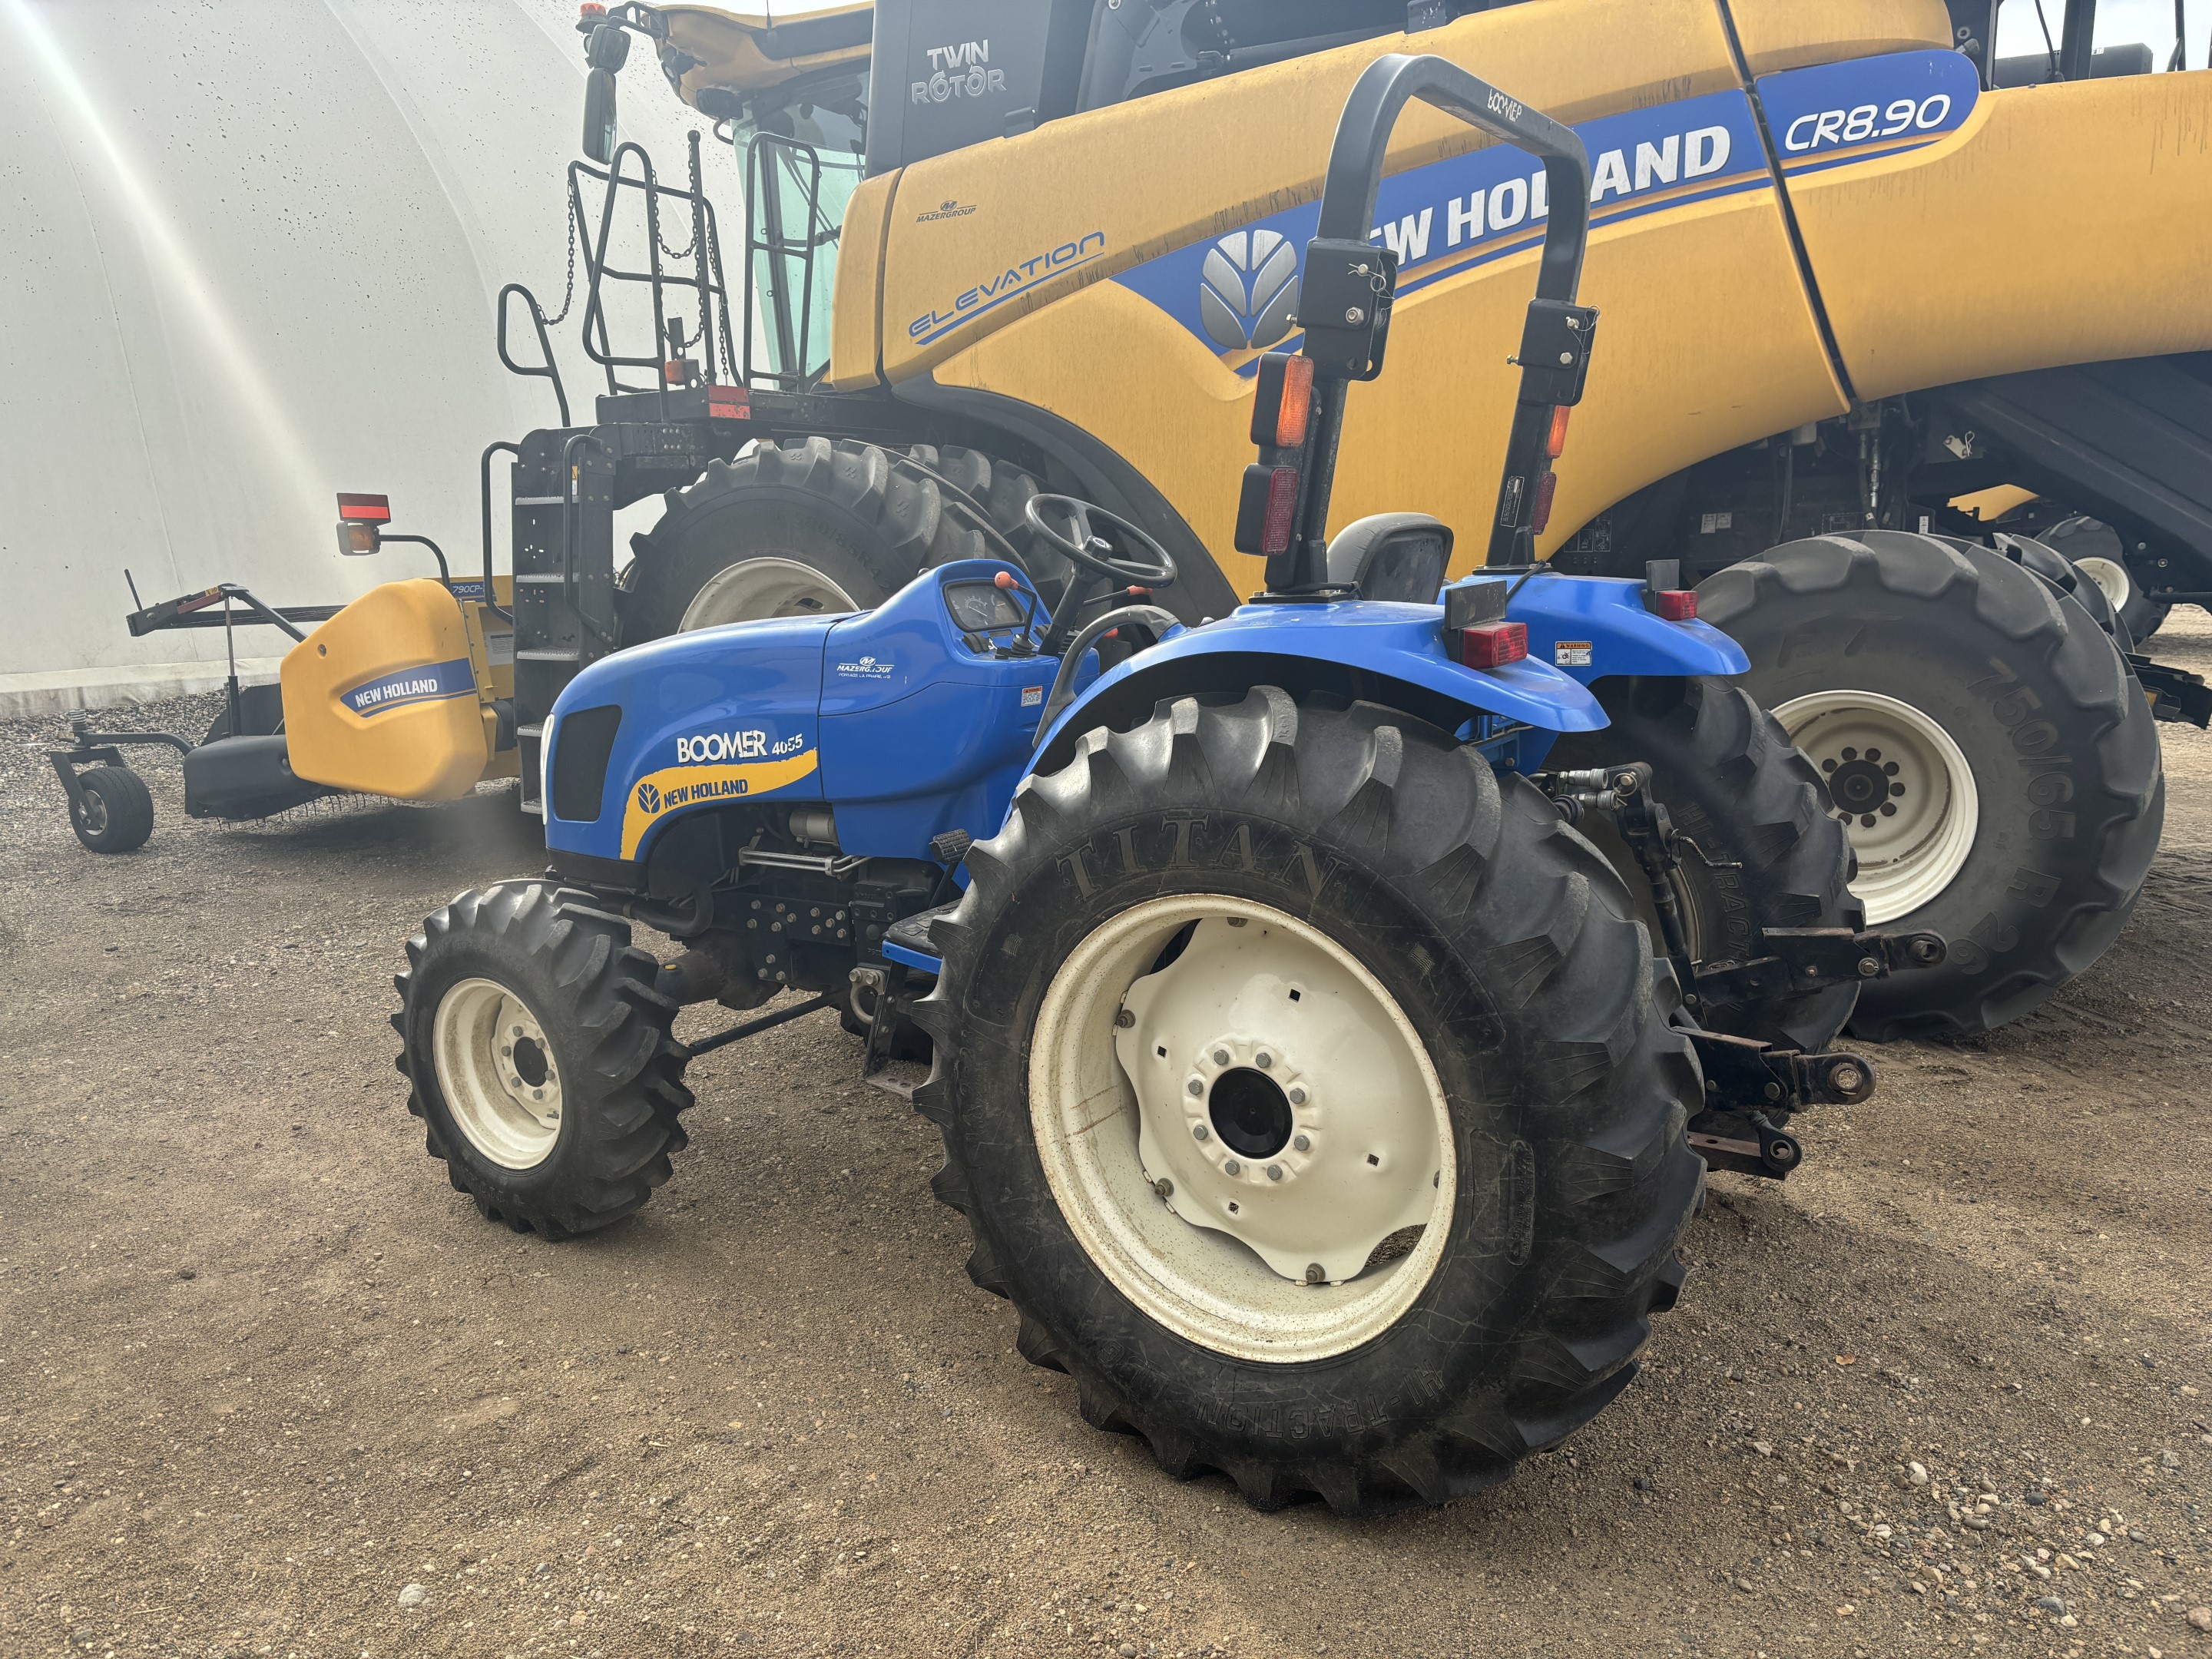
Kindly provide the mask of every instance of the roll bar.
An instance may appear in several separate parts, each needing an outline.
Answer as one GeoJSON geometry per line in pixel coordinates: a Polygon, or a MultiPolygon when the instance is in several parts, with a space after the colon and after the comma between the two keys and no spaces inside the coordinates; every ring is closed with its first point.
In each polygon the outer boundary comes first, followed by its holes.
{"type": "MultiPolygon", "coordinates": [[[[1267,592],[1281,598],[1320,597],[1327,592],[1326,527],[1348,382],[1379,375],[1396,283],[1398,255],[1368,240],[1391,133],[1406,104],[1418,99],[1542,160],[1550,201],[1535,289],[1516,362],[1522,370],[1504,473],[1490,531],[1486,562],[1491,567],[1532,564],[1535,530],[1549,510],[1549,446],[1557,408],[1580,401],[1597,313],[1576,302],[1589,228],[1590,174],[1586,149],[1575,131],[1441,58],[1392,53],[1375,60],[1360,76],[1340,118],[1328,161],[1316,237],[1309,243],[1297,309],[1304,336],[1300,354],[1313,360],[1312,416],[1290,547],[1267,559],[1267,592]]],[[[1264,446],[1261,472],[1282,456],[1264,446]]]]}
{"type": "Polygon", "coordinates": [[[1437,56],[1389,54],[1371,63],[1354,87],[1338,125],[1326,173],[1317,234],[1322,239],[1366,240],[1377,197],[1389,140],[1406,103],[1419,99],[1542,160],[1545,163],[1550,209],[1539,274],[1538,297],[1571,302],[1575,300],[1587,240],[1590,173],[1586,149],[1574,131],[1437,56]]]}

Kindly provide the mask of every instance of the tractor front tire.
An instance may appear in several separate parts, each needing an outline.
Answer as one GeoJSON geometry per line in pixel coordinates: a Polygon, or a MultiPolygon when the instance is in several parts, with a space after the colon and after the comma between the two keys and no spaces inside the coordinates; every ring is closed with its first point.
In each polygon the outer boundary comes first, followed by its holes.
{"type": "Polygon", "coordinates": [[[2026,1014],[2096,959],[2126,924],[2158,844],[2165,800],[2158,732],[2139,686],[2112,642],[2081,606],[2001,554],[1928,536],[1877,530],[1795,541],[1717,574],[1700,587],[1700,614],[1740,641],[1752,660],[1743,683],[1820,768],[1838,807],[1847,812],[1859,870],[1852,885],[1872,927],[1937,933],[1949,944],[1945,964],[1863,985],[1850,1030],[1869,1040],[1985,1031],[2026,1014]]]}
{"type": "Polygon", "coordinates": [[[942,1128],[947,1154],[935,1190],[969,1220],[975,1282],[1014,1301],[1024,1357],[1074,1376],[1086,1420],[1141,1435],[1171,1476],[1220,1470],[1263,1510],[1314,1495],[1347,1516],[1448,1501],[1507,1477],[1522,1457],[1560,1441],[1627,1386],[1654,1311],[1671,1306],[1682,1276],[1674,1249],[1702,1191],[1703,1169],[1684,1137],[1699,1078],[1618,877],[1530,784],[1496,775],[1474,750],[1395,711],[1257,688],[1234,704],[1177,699],[1129,732],[1086,733],[1065,768],[1024,782],[1004,830],[968,854],[971,884],[957,911],[933,925],[945,969],[917,1014],[937,1048],[916,1104],[942,1128]]]}
{"type": "Polygon", "coordinates": [[[678,1115],[693,1103],[681,1079],[689,1053],[670,1036],[677,1004],[654,988],[659,969],[651,954],[633,946],[628,921],[595,908],[588,894],[538,881],[514,881],[464,893],[431,915],[406,946],[410,967],[394,979],[404,1006],[392,1020],[403,1042],[397,1065],[411,1084],[409,1110],[424,1121],[427,1149],[489,1218],[558,1241],[599,1230],[635,1212],[671,1175],[670,1156],[687,1145],[678,1115]]]}
{"type": "Polygon", "coordinates": [[[111,763],[88,768],[77,775],[77,791],[71,796],[70,811],[71,828],[81,843],[89,850],[109,854],[134,851],[148,841],[155,824],[155,811],[149,791],[143,778],[129,767],[111,763]]]}
{"type": "Polygon", "coordinates": [[[957,497],[963,493],[1019,550],[1029,545],[1023,510],[1037,487],[1025,472],[971,450],[918,448],[903,458],[872,444],[815,436],[781,442],[763,441],[732,464],[714,460],[694,484],[666,495],[666,513],[652,531],[633,539],[634,562],[623,574],[623,631],[627,645],[702,627],[779,617],[823,615],[872,609],[925,569],[957,559],[990,556],[1000,550],[957,497]]]}
{"type": "MultiPolygon", "coordinates": [[[[1641,760],[1653,768],[1653,793],[1686,837],[1675,884],[1693,963],[1744,962],[1767,954],[1760,936],[1765,928],[1863,927],[1863,908],[1848,890],[1853,867],[1848,834],[1832,811],[1822,777],[1748,693],[1731,681],[1705,677],[1628,677],[1600,681],[1594,689],[1612,724],[1604,730],[1562,738],[1546,763],[1559,769],[1599,768],[1641,760]]],[[[1855,1006],[1857,987],[1852,983],[1693,1010],[1705,1028],[1810,1052],[1822,1048],[1841,1031],[1855,1006]]],[[[1589,832],[1640,901],[1648,882],[1626,844],[1601,823],[1589,832]]],[[[1638,902],[1656,949],[1662,949],[1655,909],[1638,902]]]]}

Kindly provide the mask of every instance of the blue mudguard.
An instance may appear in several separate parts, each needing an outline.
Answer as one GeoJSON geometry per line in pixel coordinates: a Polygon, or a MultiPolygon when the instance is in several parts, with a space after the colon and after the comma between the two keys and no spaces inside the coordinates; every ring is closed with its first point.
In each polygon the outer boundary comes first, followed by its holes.
{"type": "Polygon", "coordinates": [[[1661,618],[1645,608],[1642,582],[1540,573],[1520,582],[1508,606],[1507,617],[1527,625],[1530,659],[1551,664],[1584,685],[1613,676],[1735,676],[1747,672],[1749,659],[1734,640],[1702,621],[1679,623],[1661,618]]]}
{"type": "Polygon", "coordinates": [[[1267,604],[1241,606],[1230,616],[1193,630],[1173,630],[1160,644],[1104,674],[1061,715],[1039,744],[1040,752],[1095,703],[1139,677],[1158,683],[1160,696],[1173,696],[1179,669],[1201,667],[1203,658],[1231,654],[1340,665],[1417,686],[1463,707],[1470,719],[1483,715],[1557,734],[1599,729],[1608,722],[1595,698],[1575,678],[1532,658],[1494,671],[1468,669],[1447,658],[1440,636],[1441,607],[1376,600],[1323,604],[1267,604]]]}

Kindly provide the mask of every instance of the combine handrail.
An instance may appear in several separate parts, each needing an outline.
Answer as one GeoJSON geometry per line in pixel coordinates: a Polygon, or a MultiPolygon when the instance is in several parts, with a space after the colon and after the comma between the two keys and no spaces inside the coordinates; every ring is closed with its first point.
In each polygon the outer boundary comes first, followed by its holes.
{"type": "Polygon", "coordinates": [[[497,319],[497,353],[501,362],[510,372],[525,378],[548,378],[552,383],[563,428],[572,423],[562,379],[550,344],[547,321],[531,289],[520,283],[510,283],[500,289],[496,302],[497,319]],[[520,364],[511,356],[507,343],[508,299],[519,294],[527,307],[544,360],[543,367],[531,368],[520,364]]]}

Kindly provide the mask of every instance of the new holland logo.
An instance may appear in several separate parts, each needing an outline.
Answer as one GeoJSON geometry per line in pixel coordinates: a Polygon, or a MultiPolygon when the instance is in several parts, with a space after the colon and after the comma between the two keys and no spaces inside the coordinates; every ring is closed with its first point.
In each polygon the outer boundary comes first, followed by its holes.
{"type": "Polygon", "coordinates": [[[643,812],[649,814],[655,813],[660,809],[660,792],[652,781],[641,781],[636,792],[637,807],[643,812]]]}
{"type": "Polygon", "coordinates": [[[1261,229],[1224,235],[1207,252],[1202,265],[1199,311],[1207,336],[1220,349],[1266,349],[1282,339],[1292,330],[1299,289],[1296,247],[1274,230],[1261,229]]]}

